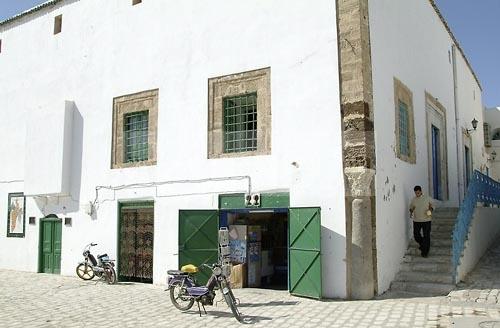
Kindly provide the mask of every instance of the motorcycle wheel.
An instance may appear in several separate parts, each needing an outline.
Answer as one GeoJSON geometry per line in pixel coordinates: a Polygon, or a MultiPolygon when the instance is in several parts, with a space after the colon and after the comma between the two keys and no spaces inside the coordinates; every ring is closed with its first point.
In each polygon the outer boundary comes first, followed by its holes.
{"type": "Polygon", "coordinates": [[[225,301],[230,308],[235,318],[239,321],[241,321],[241,315],[238,310],[236,304],[236,300],[228,283],[227,282],[220,285],[222,286],[221,291],[223,294],[225,301]]]}
{"type": "Polygon", "coordinates": [[[80,263],[76,268],[76,273],[78,277],[84,280],[90,280],[94,278],[95,274],[93,269],[91,265],[87,263],[80,263]]]}
{"type": "Polygon", "coordinates": [[[181,282],[177,281],[172,283],[169,289],[170,299],[173,305],[178,309],[182,311],[187,311],[192,307],[194,303],[194,299],[187,294],[187,290],[181,286],[181,282]]]}
{"type": "Polygon", "coordinates": [[[105,266],[104,270],[105,278],[106,282],[109,284],[116,284],[117,280],[116,273],[113,267],[109,266],[105,266]]]}

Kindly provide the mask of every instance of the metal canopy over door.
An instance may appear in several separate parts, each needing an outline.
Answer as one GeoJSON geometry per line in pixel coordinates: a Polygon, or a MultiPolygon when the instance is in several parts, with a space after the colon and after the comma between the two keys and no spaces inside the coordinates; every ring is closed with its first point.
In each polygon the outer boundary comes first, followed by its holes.
{"type": "Polygon", "coordinates": [[[290,293],[294,295],[310,297],[319,299],[322,295],[321,256],[321,223],[320,208],[289,208],[289,283],[290,293]]]}
{"type": "Polygon", "coordinates": [[[193,264],[199,267],[200,272],[197,278],[198,282],[203,284],[207,282],[211,273],[200,266],[205,263],[210,264],[217,262],[218,256],[218,240],[219,212],[215,210],[179,210],[179,267],[188,264],[193,264]]]}
{"type": "Polygon", "coordinates": [[[59,274],[61,270],[61,250],[62,228],[62,220],[55,217],[48,217],[40,220],[40,260],[39,271],[43,273],[48,273],[59,274]]]}
{"type": "Polygon", "coordinates": [[[119,241],[119,268],[118,272],[120,280],[131,281],[152,282],[153,278],[153,252],[154,230],[154,202],[146,202],[144,203],[124,203],[120,204],[119,241]]]}

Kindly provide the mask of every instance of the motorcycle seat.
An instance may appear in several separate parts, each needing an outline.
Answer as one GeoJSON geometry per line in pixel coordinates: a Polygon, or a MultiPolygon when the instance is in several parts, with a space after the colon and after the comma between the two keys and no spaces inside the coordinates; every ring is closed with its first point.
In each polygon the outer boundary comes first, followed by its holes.
{"type": "Polygon", "coordinates": [[[198,286],[194,287],[187,287],[187,289],[188,293],[192,296],[201,296],[209,292],[209,291],[208,287],[202,286],[198,286]]]}
{"type": "Polygon", "coordinates": [[[98,255],[97,258],[99,259],[104,257],[108,257],[108,254],[104,253],[106,254],[98,255]]]}
{"type": "Polygon", "coordinates": [[[169,275],[174,275],[172,276],[181,275],[188,275],[188,273],[186,272],[180,271],[182,270],[168,270],[167,273],[169,275]]]}

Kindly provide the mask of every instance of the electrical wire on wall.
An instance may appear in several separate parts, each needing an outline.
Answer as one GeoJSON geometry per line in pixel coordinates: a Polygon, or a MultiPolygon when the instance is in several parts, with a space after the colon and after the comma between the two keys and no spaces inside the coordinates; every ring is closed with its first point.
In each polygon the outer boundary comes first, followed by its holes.
{"type": "Polygon", "coordinates": [[[112,201],[116,200],[116,191],[129,189],[148,188],[155,188],[155,197],[159,198],[166,197],[182,196],[193,195],[210,194],[222,192],[241,192],[241,190],[233,191],[224,191],[197,193],[172,194],[166,195],[158,195],[158,187],[160,186],[172,184],[196,184],[209,182],[228,181],[248,180],[247,191],[246,191],[249,195],[251,192],[251,176],[231,176],[229,177],[220,177],[214,178],[196,179],[174,180],[157,182],[137,183],[114,186],[96,186],[95,191],[96,196],[91,205],[97,210],[99,204],[101,204],[107,201],[112,201]],[[113,191],[113,199],[107,199],[100,201],[99,198],[99,190],[109,190],[113,191]]]}

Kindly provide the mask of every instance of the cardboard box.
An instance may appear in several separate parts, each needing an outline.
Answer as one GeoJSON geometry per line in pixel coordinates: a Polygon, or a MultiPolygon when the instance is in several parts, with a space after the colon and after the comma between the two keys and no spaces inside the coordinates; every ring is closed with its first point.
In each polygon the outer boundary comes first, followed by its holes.
{"type": "Polygon", "coordinates": [[[230,279],[231,288],[242,288],[246,287],[246,278],[247,274],[246,265],[244,264],[235,264],[237,265],[233,265],[231,270],[230,279]]]}

